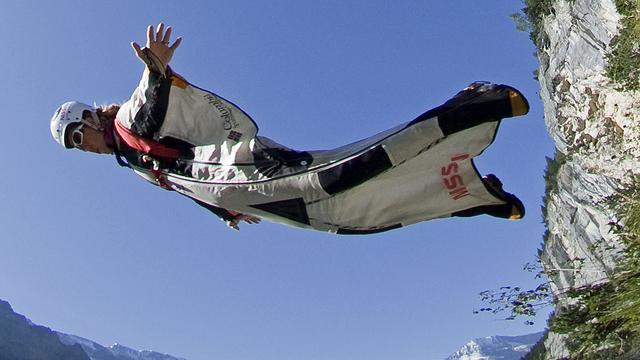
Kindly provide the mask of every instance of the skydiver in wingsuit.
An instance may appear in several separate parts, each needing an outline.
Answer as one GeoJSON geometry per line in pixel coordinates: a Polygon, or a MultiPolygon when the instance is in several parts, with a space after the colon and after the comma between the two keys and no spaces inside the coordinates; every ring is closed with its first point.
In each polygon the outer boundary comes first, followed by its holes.
{"type": "Polygon", "coordinates": [[[517,197],[503,190],[501,181],[494,175],[480,176],[472,160],[493,142],[501,119],[526,114],[529,108],[526,99],[519,91],[509,86],[485,83],[473,83],[440,106],[426,112],[409,122],[365,139],[333,150],[315,151],[296,151],[258,134],[258,127],[248,114],[224,98],[193,85],[168,66],[183,38],[170,42],[172,29],[159,23],[157,30],[148,26],[146,47],[131,43],[136,55],[146,66],[140,82],[127,102],[97,108],[74,101],[62,104],[50,119],[53,138],[62,146],[100,154],[113,154],[118,162],[153,184],[189,197],[221,218],[231,228],[238,229],[239,222],[258,223],[261,218],[288,225],[339,234],[370,234],[398,228],[429,219],[457,216],[487,215],[518,220],[524,216],[524,206],[517,197]]]}

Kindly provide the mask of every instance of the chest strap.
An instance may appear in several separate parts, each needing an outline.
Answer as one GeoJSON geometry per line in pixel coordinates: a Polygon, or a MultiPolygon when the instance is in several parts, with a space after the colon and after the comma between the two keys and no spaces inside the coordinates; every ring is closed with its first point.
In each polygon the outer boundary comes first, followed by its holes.
{"type": "Polygon", "coordinates": [[[179,150],[168,147],[155,140],[141,137],[130,130],[123,125],[116,119],[114,122],[114,129],[115,131],[122,141],[130,147],[152,157],[170,160],[175,160],[179,158],[180,154],[179,150]]]}
{"type": "Polygon", "coordinates": [[[160,160],[175,160],[179,158],[180,154],[179,150],[168,147],[155,140],[141,137],[125,127],[116,119],[114,122],[114,130],[120,140],[130,147],[144,154],[141,160],[150,165],[149,169],[154,177],[157,184],[161,187],[172,191],[170,186],[165,182],[164,177],[160,170],[160,160]]]}

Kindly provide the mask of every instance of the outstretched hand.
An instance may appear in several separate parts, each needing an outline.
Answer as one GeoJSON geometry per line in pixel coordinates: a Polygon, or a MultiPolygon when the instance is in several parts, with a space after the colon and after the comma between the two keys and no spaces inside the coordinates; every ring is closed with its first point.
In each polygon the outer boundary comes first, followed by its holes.
{"type": "Polygon", "coordinates": [[[182,42],[182,38],[178,37],[173,44],[169,47],[172,28],[170,27],[166,27],[162,22],[158,26],[157,31],[154,32],[153,26],[149,25],[147,29],[147,42],[145,48],[142,48],[137,42],[132,42],[131,45],[135,52],[137,57],[144,63],[151,68],[154,68],[164,74],[165,70],[169,63],[175,51],[182,42]]]}
{"type": "Polygon", "coordinates": [[[235,230],[239,230],[239,221],[243,221],[249,224],[255,224],[260,223],[261,219],[258,217],[250,215],[244,214],[238,214],[234,219],[227,221],[227,226],[235,230]]]}

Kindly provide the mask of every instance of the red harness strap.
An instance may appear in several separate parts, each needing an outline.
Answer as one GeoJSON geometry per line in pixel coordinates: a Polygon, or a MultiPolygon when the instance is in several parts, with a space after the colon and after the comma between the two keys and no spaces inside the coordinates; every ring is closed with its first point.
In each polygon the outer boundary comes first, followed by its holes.
{"type": "Polygon", "coordinates": [[[180,152],[176,149],[168,147],[154,140],[141,137],[131,131],[124,126],[116,119],[114,122],[114,129],[122,141],[123,141],[130,147],[153,157],[174,160],[180,156],[180,152]]]}
{"type": "Polygon", "coordinates": [[[163,180],[161,172],[154,158],[158,158],[171,160],[175,160],[179,158],[180,154],[178,150],[166,146],[154,140],[141,137],[131,131],[124,126],[116,119],[114,121],[114,129],[120,140],[130,147],[137,150],[150,157],[151,157],[152,164],[151,171],[158,185],[168,190],[172,190],[170,186],[163,180]]]}

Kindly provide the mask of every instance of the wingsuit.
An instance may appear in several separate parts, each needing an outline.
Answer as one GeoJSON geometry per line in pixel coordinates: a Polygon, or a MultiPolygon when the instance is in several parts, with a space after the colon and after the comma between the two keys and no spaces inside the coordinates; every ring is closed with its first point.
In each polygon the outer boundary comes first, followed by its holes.
{"type": "Polygon", "coordinates": [[[121,106],[115,121],[115,131],[121,145],[116,154],[121,164],[125,164],[150,182],[189,197],[227,221],[237,213],[251,214],[282,224],[340,234],[366,234],[384,231],[435,218],[485,214],[517,220],[525,214],[523,204],[513,195],[486,184],[474,166],[473,159],[493,142],[501,119],[528,113],[528,103],[521,93],[509,86],[476,82],[440,106],[428,111],[409,122],[360,141],[331,150],[317,151],[296,151],[258,134],[258,127],[247,113],[218,95],[195,86],[170,69],[164,74],[147,69],[130,99],[121,106]],[[149,146],[145,149],[139,146],[140,141],[149,146]]]}

